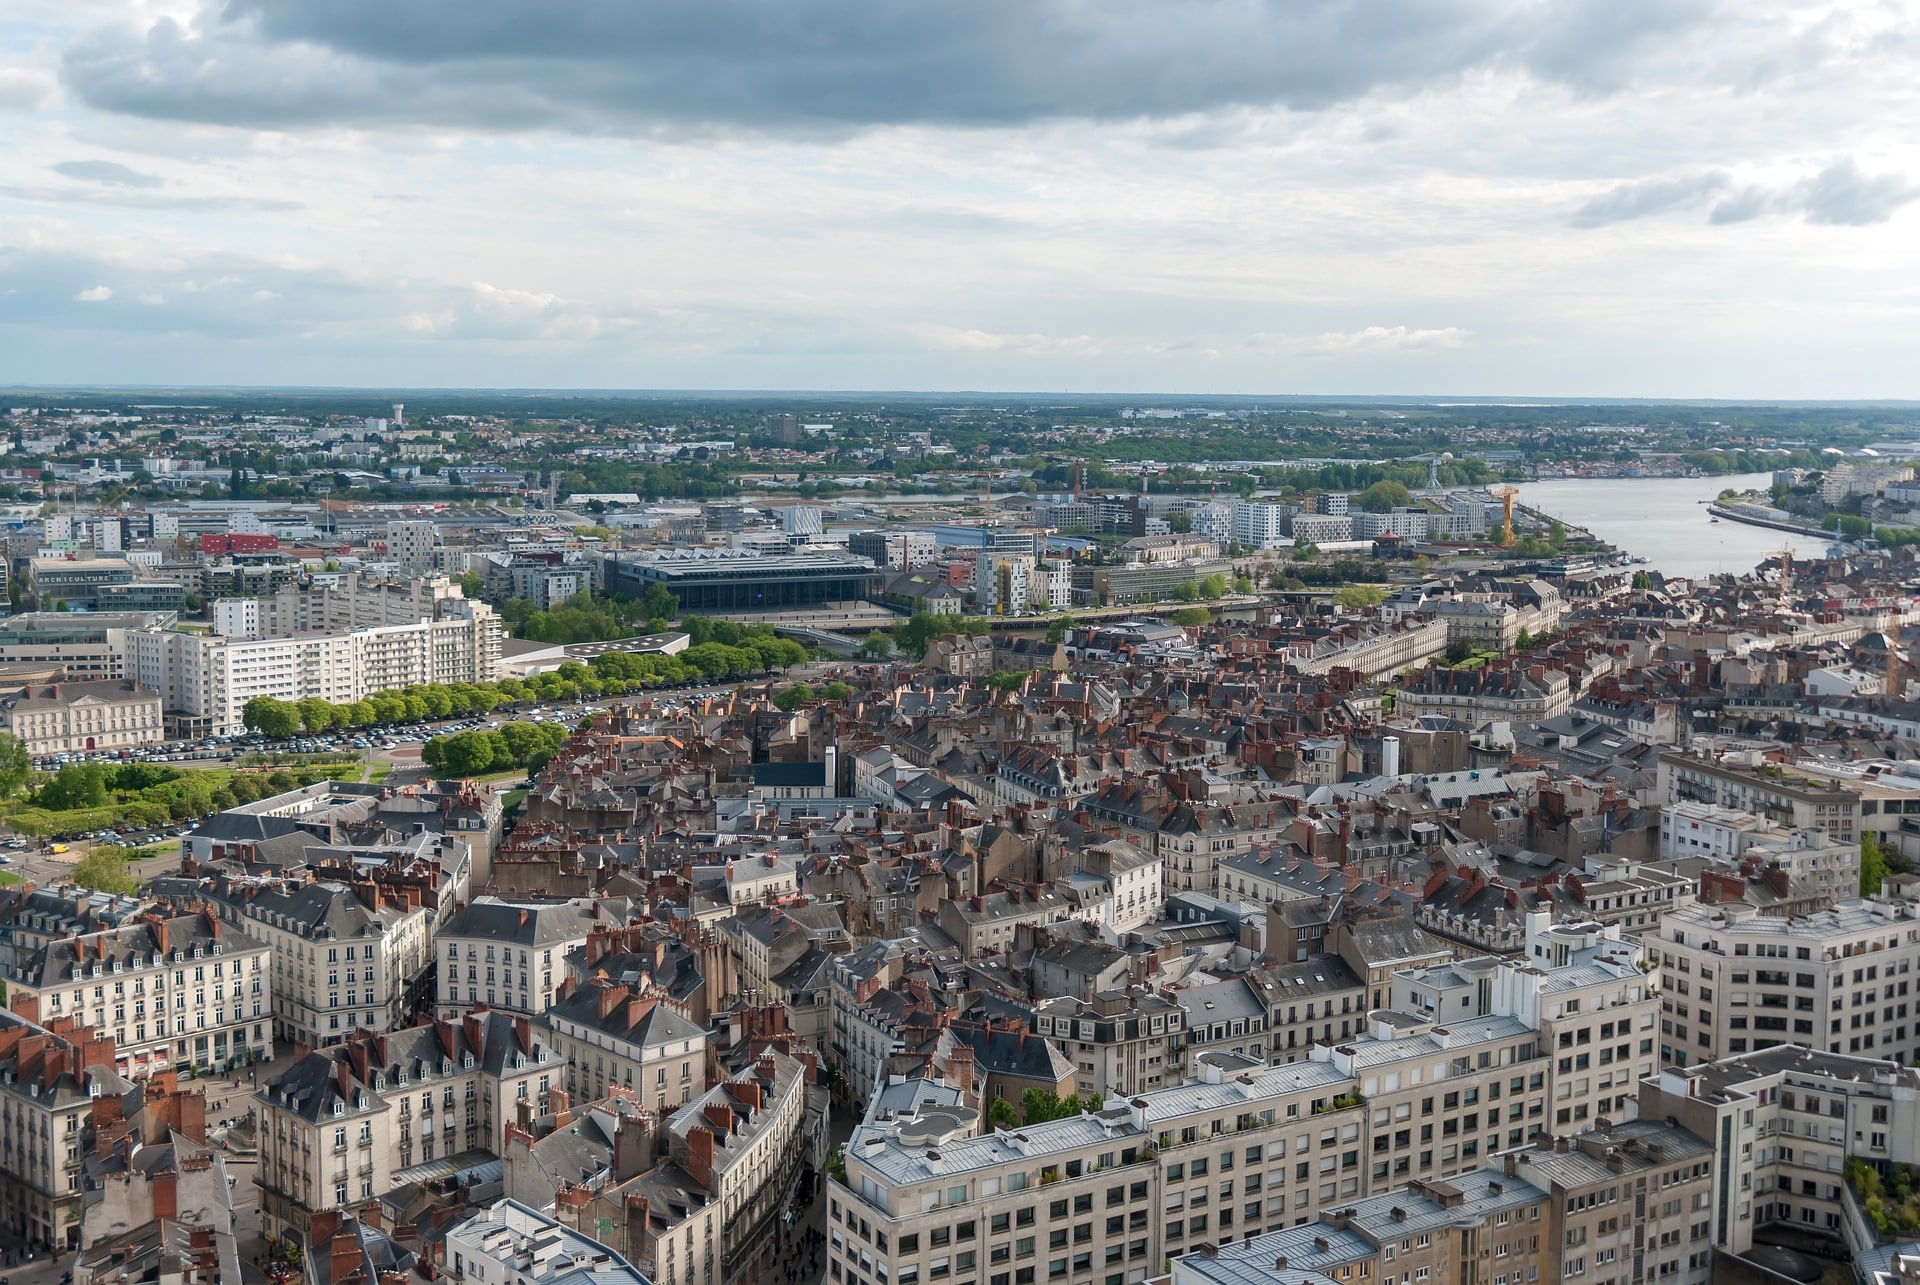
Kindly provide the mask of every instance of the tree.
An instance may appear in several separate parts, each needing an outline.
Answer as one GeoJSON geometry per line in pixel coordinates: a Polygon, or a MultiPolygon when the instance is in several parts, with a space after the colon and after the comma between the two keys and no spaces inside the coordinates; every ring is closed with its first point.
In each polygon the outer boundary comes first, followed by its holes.
{"type": "Polygon", "coordinates": [[[1451,665],[1457,665],[1467,660],[1472,654],[1472,647],[1468,640],[1461,638],[1456,638],[1448,644],[1445,654],[1446,661],[1451,665]]]}
{"type": "Polygon", "coordinates": [[[130,896],[138,890],[137,881],[127,872],[125,859],[120,850],[109,847],[96,847],[72,869],[71,877],[77,885],[98,891],[130,896]]]}
{"type": "Polygon", "coordinates": [[[1523,627],[1519,631],[1516,638],[1515,646],[1516,652],[1525,652],[1530,651],[1534,644],[1534,640],[1529,630],[1523,627]]]}
{"type": "Polygon", "coordinates": [[[819,691],[822,698],[833,701],[844,701],[851,697],[853,690],[847,683],[836,680],[828,683],[819,691]]]}
{"type": "Polygon", "coordinates": [[[456,582],[467,599],[480,599],[483,593],[483,581],[481,575],[476,571],[469,570],[458,577],[456,582]]]}
{"type": "Polygon", "coordinates": [[[1051,644],[1058,644],[1063,642],[1071,630],[1077,627],[1077,623],[1072,616],[1063,615],[1050,622],[1045,637],[1045,641],[1051,644]]]}
{"type": "Polygon", "coordinates": [[[789,713],[815,698],[815,694],[810,686],[804,683],[794,683],[776,694],[773,699],[774,705],[781,710],[789,713]]]}
{"type": "Polygon", "coordinates": [[[18,792],[26,785],[31,773],[31,757],[24,744],[16,737],[8,733],[0,733],[0,798],[10,797],[18,792]]]}
{"type": "Polygon", "coordinates": [[[1358,501],[1359,506],[1366,511],[1376,513],[1385,513],[1397,508],[1412,505],[1412,495],[1406,486],[1396,481],[1384,479],[1373,484],[1360,494],[1358,501]]]}
{"type": "Polygon", "coordinates": [[[1184,534],[1191,533],[1193,526],[1191,512],[1186,509],[1173,509],[1167,515],[1167,519],[1169,531],[1175,534],[1184,534]]]}
{"type": "Polygon", "coordinates": [[[876,661],[886,660],[892,656],[894,649],[893,641],[889,635],[877,629],[870,632],[860,644],[857,653],[861,658],[876,661]]]}
{"type": "Polygon", "coordinates": [[[1556,550],[1562,549],[1567,541],[1567,532],[1565,526],[1558,518],[1550,520],[1548,532],[1548,541],[1551,547],[1556,550]]]}
{"type": "Polygon", "coordinates": [[[1386,595],[1384,589],[1375,585],[1355,584],[1341,587],[1334,594],[1334,603],[1342,609],[1355,610],[1374,607],[1383,601],[1386,595]]]}
{"type": "Polygon", "coordinates": [[[997,1129],[1013,1129],[1019,1122],[1017,1113],[1011,1102],[1003,1097],[997,1097],[992,1102],[988,1110],[988,1122],[997,1129]]]}
{"type": "Polygon", "coordinates": [[[1631,588],[1636,591],[1645,591],[1651,589],[1651,581],[1649,575],[1643,571],[1635,571],[1632,577],[1631,588]]]}
{"type": "Polygon", "coordinates": [[[1869,832],[1861,838],[1860,890],[1861,896],[1870,896],[1879,893],[1888,871],[1886,859],[1874,835],[1869,832]]]}
{"type": "Polygon", "coordinates": [[[1205,626],[1211,618],[1209,611],[1202,606],[1178,610],[1170,614],[1169,619],[1170,623],[1185,628],[1195,628],[1205,626]]]}
{"type": "Polygon", "coordinates": [[[642,609],[646,618],[650,620],[672,620],[679,615],[679,600],[664,584],[654,583],[649,585],[641,601],[642,609]]]}
{"type": "Polygon", "coordinates": [[[1199,583],[1199,592],[1202,597],[1212,599],[1222,597],[1227,592],[1227,577],[1222,574],[1216,573],[1204,577],[1199,583]]]}
{"type": "Polygon", "coordinates": [[[1173,590],[1171,596],[1174,600],[1182,602],[1193,602],[1200,596],[1200,587],[1195,581],[1189,580],[1176,586],[1173,590]]]}
{"type": "Polygon", "coordinates": [[[294,736],[299,729],[301,717],[299,708],[294,704],[267,697],[257,697],[248,701],[243,708],[243,721],[246,726],[272,738],[282,739],[294,736]]]}

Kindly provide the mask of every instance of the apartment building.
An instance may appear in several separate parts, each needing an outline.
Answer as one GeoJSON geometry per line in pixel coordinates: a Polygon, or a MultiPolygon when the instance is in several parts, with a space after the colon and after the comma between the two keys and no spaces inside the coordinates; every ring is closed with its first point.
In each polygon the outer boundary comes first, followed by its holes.
{"type": "Polygon", "coordinates": [[[1216,886],[1216,866],[1221,860],[1260,847],[1268,847],[1285,838],[1294,819],[1292,811],[1283,803],[1210,804],[1184,801],[1175,805],[1161,820],[1154,840],[1164,862],[1166,890],[1212,892],[1216,886]]]}
{"type": "Polygon", "coordinates": [[[669,1158],[706,1193],[708,1201],[717,1207],[722,1231],[719,1243],[702,1256],[691,1250],[672,1271],[673,1251],[664,1254],[670,1272],[697,1281],[735,1281],[746,1275],[785,1213],[808,1157],[807,1067],[799,1061],[769,1047],[742,1071],[720,1082],[676,1113],[667,1123],[669,1158]]]}
{"type": "Polygon", "coordinates": [[[188,1065],[211,1071],[272,1058],[273,1030],[268,968],[269,947],[223,925],[212,913],[201,912],[171,917],[153,915],[122,926],[51,942],[31,956],[17,956],[6,982],[10,1005],[37,1021],[66,1019],[92,1027],[113,1040],[119,1071],[131,1075],[188,1065]]]}
{"type": "Polygon", "coordinates": [[[502,1199],[450,1228],[445,1235],[445,1262],[453,1281],[483,1285],[650,1285],[649,1277],[607,1245],[565,1225],[554,1218],[511,1199],[502,1199]]]}
{"type": "Polygon", "coordinates": [[[1608,1132],[1554,1140],[1504,1153],[1498,1162],[1451,1179],[1424,1182],[1319,1210],[1317,1219],[1173,1259],[1172,1285],[1241,1285],[1298,1271],[1305,1279],[1407,1285],[1519,1285],[1540,1280],[1569,1282],[1664,1281],[1701,1285],[1707,1278],[1712,1245],[1698,1236],[1714,1172],[1711,1148],[1682,1129],[1637,1122],[1608,1132]]]}
{"type": "Polygon", "coordinates": [[[433,908],[413,900],[383,896],[371,881],[352,887],[330,880],[233,879],[207,888],[225,922],[269,949],[274,1037],[320,1049],[336,1045],[359,1031],[388,1031],[413,1024],[413,998],[431,959],[433,908]]]}
{"type": "Polygon", "coordinates": [[[311,697],[337,704],[354,702],[373,694],[416,685],[490,681],[499,677],[499,624],[487,604],[461,599],[450,600],[442,617],[403,624],[356,628],[349,631],[242,639],[161,629],[129,630],[122,634],[125,676],[160,692],[173,730],[181,734],[232,734],[244,730],[242,715],[246,702],[260,696],[292,702],[311,697]]]}
{"type": "Polygon", "coordinates": [[[1114,1275],[1136,1282],[1160,1271],[1156,1169],[1134,1107],[1120,1106],[979,1137],[977,1110],[928,1103],[886,1121],[857,1125],[844,1152],[844,1175],[827,1178],[828,1281],[836,1285],[929,1285],[936,1281],[996,1281],[1005,1274],[1013,1285],[1090,1285],[1114,1275]]]}
{"type": "Polygon", "coordinates": [[[1033,1033],[1054,1043],[1075,1068],[1075,1082],[1110,1096],[1130,1097],[1179,1083],[1185,1076],[1185,1009],[1172,998],[1142,988],[1094,994],[1091,1003],[1068,995],[1047,1000],[1034,1008],[1033,1033]]]}
{"type": "Polygon", "coordinates": [[[88,1127],[97,1093],[116,1091],[110,1070],[118,1061],[113,1040],[69,1017],[54,1018],[40,1025],[15,1012],[0,1010],[0,1226],[12,1246],[62,1253],[77,1247],[84,1168],[83,1131],[88,1127]]]}
{"type": "Polygon", "coordinates": [[[1752,1247],[1755,1230],[1770,1223],[1784,1223],[1842,1236],[1847,1204],[1842,1192],[1847,1158],[1910,1165],[1920,1162],[1920,1072],[1880,1060],[1781,1044],[1760,1051],[1681,1067],[1664,1067],[1641,1084],[1641,1114],[1650,1119],[1670,1119],[1712,1148],[1715,1172],[1725,1177],[1713,1187],[1706,1210],[1707,1233],[1713,1245],[1740,1254],[1752,1247]]]}
{"type": "Polygon", "coordinates": [[[664,1113],[693,1100],[707,1089],[708,1044],[705,1033],[653,993],[640,993],[620,983],[597,977],[564,989],[554,1004],[534,1021],[542,1040],[565,1066],[565,1088],[573,1101],[597,1100],[616,1086],[634,1093],[642,1104],[664,1113]]]}
{"type": "Polygon", "coordinates": [[[1920,879],[1898,876],[1881,897],[1846,899],[1811,915],[1771,916],[1743,903],[1697,905],[1664,917],[1657,945],[1666,985],[1661,1005],[1661,1064],[1685,1065],[1790,1043],[1912,1064],[1920,1055],[1920,993],[1910,993],[1920,952],[1920,879]]]}
{"type": "Polygon", "coordinates": [[[317,1211],[347,1207],[424,1176],[414,1169],[451,1158],[504,1151],[504,1130],[524,1101],[532,1112],[544,1110],[544,1095],[557,1085],[561,1064],[528,1020],[482,1009],[463,1017],[361,1038],[325,1051],[312,1051],[267,1083],[252,1099],[259,1111],[262,1232],[269,1236],[303,1234],[317,1211]]]}
{"type": "Polygon", "coordinates": [[[1159,1190],[1161,1253],[1172,1256],[1274,1230],[1311,1218],[1314,1212],[1368,1192],[1367,1111],[1352,1091],[1352,1080],[1327,1061],[1308,1061],[1270,1068],[1229,1056],[1208,1055],[1196,1060],[1197,1078],[1127,1104],[1132,1120],[1152,1138],[1159,1190]]]}
{"type": "Polygon", "coordinates": [[[1546,910],[1528,914],[1524,950],[1519,960],[1482,956],[1396,975],[1392,990],[1394,1014],[1411,1013],[1448,1027],[1465,1017],[1512,1016],[1539,1033],[1539,1053],[1550,1062],[1547,1131],[1557,1136],[1592,1128],[1599,1119],[1619,1121],[1634,1119],[1636,1085],[1655,1069],[1655,1027],[1659,1011],[1657,980],[1641,970],[1645,952],[1637,942],[1623,940],[1620,928],[1594,922],[1553,924],[1546,910]]]}
{"type": "Polygon", "coordinates": [[[1717,757],[1663,750],[1658,757],[1657,800],[1667,806],[1689,801],[1750,813],[1777,826],[1821,830],[1840,843],[1857,843],[1860,831],[1860,797],[1857,792],[1803,774],[1786,765],[1771,762],[1756,754],[1727,754],[1717,757]]]}
{"type": "Polygon", "coordinates": [[[566,977],[565,960],[567,952],[584,946],[592,929],[606,924],[598,905],[591,899],[512,901],[483,895],[453,914],[436,932],[434,949],[440,960],[437,1000],[440,1016],[455,1016],[476,1004],[529,1016],[542,1013],[553,1004],[559,987],[566,977]]]}

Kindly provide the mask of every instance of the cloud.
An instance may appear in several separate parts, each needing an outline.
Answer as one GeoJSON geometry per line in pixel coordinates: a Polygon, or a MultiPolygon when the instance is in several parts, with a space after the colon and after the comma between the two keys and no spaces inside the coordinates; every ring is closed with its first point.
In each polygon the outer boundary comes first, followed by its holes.
{"type": "Polygon", "coordinates": [[[1898,209],[1920,197],[1920,189],[1897,174],[1868,175],[1861,172],[1852,160],[1848,159],[1829,167],[1796,187],[1797,203],[1809,223],[1834,225],[1861,226],[1888,221],[1898,209]]]}
{"type": "Polygon", "coordinates": [[[1321,335],[1308,345],[1308,352],[1323,356],[1338,356],[1440,348],[1459,348],[1467,341],[1470,331],[1456,327],[1429,329],[1412,329],[1406,326],[1385,327],[1375,325],[1351,332],[1332,332],[1321,335]]]}
{"type": "Polygon", "coordinates": [[[0,109],[32,110],[40,106],[53,96],[56,85],[54,78],[43,71],[20,68],[0,68],[0,109]]]}
{"type": "Polygon", "coordinates": [[[1100,345],[1094,337],[1087,335],[1056,337],[1040,333],[1006,333],[932,325],[914,327],[925,347],[938,351],[970,353],[1001,353],[1093,355],[1099,353],[1100,345]]]}
{"type": "Polygon", "coordinates": [[[137,171],[115,162],[99,160],[61,162],[52,167],[55,171],[73,179],[112,185],[146,189],[159,187],[164,182],[160,178],[137,171]]]}
{"type": "Polygon", "coordinates": [[[1598,227],[1642,218],[1698,204],[1726,189],[1729,184],[1728,175],[1719,171],[1708,172],[1669,179],[1652,179],[1620,184],[1591,199],[1576,212],[1573,221],[1578,227],[1598,227]]]}
{"type": "Polygon", "coordinates": [[[1784,186],[1749,185],[1717,204],[1709,216],[1714,224],[1733,224],[1771,215],[1790,217],[1797,215],[1809,224],[1856,227],[1888,222],[1899,209],[1920,198],[1920,187],[1898,174],[1868,175],[1850,158],[1835,163],[1810,176],[1784,186]]]}
{"type": "Polygon", "coordinates": [[[111,287],[104,285],[99,285],[80,291],[73,296],[76,301],[90,303],[107,301],[113,297],[114,292],[111,287]]]}
{"type": "Polygon", "coordinates": [[[1502,0],[1113,0],[925,0],[904,6],[892,0],[713,0],[700,4],[524,0],[205,0],[191,19],[112,24],[86,32],[65,50],[61,79],[78,98],[96,108],[143,116],[264,128],[371,122],[625,133],[712,127],[772,132],[841,131],[888,125],[1006,126],[1056,118],[1168,118],[1238,106],[1321,110],[1378,92],[1413,93],[1491,69],[1511,69],[1585,92],[1613,90],[1709,16],[1704,0],[1563,0],[1547,5],[1502,0]]]}

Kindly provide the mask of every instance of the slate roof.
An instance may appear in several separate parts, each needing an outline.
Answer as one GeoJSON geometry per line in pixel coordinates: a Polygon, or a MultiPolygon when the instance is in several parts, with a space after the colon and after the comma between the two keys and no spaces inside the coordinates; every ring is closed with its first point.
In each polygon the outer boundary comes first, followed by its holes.
{"type": "Polygon", "coordinates": [[[604,922],[596,902],[585,897],[561,901],[508,901],[484,895],[453,915],[436,933],[436,937],[476,937],[529,948],[547,947],[584,939],[595,925],[604,922]]]}
{"type": "Polygon", "coordinates": [[[647,1003],[637,1012],[625,1001],[646,997],[616,982],[591,979],[574,988],[535,1021],[538,1028],[552,1029],[552,1019],[563,1019],[646,1048],[686,1040],[705,1040],[704,1031],[660,1002],[647,1003]],[[602,997],[608,995],[604,1016],[602,997]]]}
{"type": "Polygon", "coordinates": [[[475,1069],[497,1078],[521,1055],[529,1064],[551,1059],[535,1026],[523,1026],[513,1016],[481,1008],[457,1021],[447,1019],[386,1034],[365,1035],[329,1050],[310,1052],[264,1086],[254,1097],[264,1108],[288,1111],[312,1123],[332,1116],[336,1102],[347,1112],[378,1108],[392,1095],[403,1095],[410,1086],[441,1075],[471,1074],[464,1060],[472,1055],[475,1069]]]}

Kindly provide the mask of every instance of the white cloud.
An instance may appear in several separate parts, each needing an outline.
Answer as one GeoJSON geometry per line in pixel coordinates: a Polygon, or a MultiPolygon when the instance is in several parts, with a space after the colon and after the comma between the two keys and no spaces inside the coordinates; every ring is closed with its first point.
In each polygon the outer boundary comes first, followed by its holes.
{"type": "MultiPolygon", "coordinates": [[[[1009,42],[1006,21],[1053,9],[1009,4],[953,29],[972,41],[853,84],[810,73],[861,48],[840,26],[818,48],[754,36],[733,70],[684,100],[607,75],[645,13],[593,0],[498,59],[500,31],[531,0],[480,0],[439,28],[387,0],[303,6],[291,0],[14,0],[0,15],[15,96],[43,109],[10,118],[0,164],[0,380],[872,387],[1870,397],[1920,394],[1907,356],[1920,337],[1907,286],[1920,272],[1908,205],[1920,176],[1920,46],[1911,19],[1873,2],[1685,0],[1539,5],[1523,0],[1438,0],[1427,11],[1461,19],[1412,62],[1388,65],[1405,32],[1383,30],[1358,0],[1208,0],[1172,45],[1125,0],[1089,16],[1103,42],[1054,76],[1057,30],[1009,42]],[[1193,45],[1223,49],[1239,12],[1259,31],[1311,27],[1301,48],[1359,57],[1282,82],[1236,47],[1220,75],[1102,83],[1098,71],[1193,45]],[[582,13],[621,25],[604,48],[581,48],[582,13]],[[80,297],[103,281],[142,308],[89,308],[80,297]],[[974,83],[949,76],[955,56],[983,70],[974,83]]],[[[912,22],[983,9],[942,0],[912,22]]],[[[804,0],[846,16],[870,0],[804,0]]],[[[870,38],[897,53],[908,25],[870,38]]]]}
{"type": "Polygon", "coordinates": [[[76,301],[92,303],[110,300],[114,294],[113,288],[105,285],[99,285],[80,291],[73,296],[76,301]]]}
{"type": "Polygon", "coordinates": [[[1388,327],[1374,325],[1350,332],[1335,332],[1322,334],[1307,347],[1309,351],[1322,356],[1365,354],[1436,348],[1458,348],[1466,342],[1469,331],[1456,327],[1414,329],[1403,325],[1388,327]]]}

